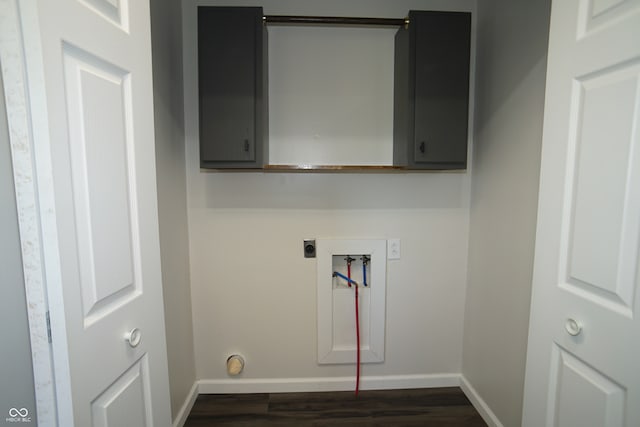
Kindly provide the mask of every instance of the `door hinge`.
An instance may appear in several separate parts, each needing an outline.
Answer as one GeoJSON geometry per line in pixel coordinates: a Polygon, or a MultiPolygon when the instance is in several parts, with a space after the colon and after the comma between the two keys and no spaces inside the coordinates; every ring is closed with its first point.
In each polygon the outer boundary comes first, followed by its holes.
{"type": "Polygon", "coordinates": [[[52,343],[51,324],[49,311],[46,311],[46,322],[47,330],[48,342],[51,343],[52,343]]]}

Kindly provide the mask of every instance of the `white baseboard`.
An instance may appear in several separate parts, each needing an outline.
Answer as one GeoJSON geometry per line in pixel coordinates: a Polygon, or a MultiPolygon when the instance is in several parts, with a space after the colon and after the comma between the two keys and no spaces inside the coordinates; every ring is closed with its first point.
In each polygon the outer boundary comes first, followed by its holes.
{"type": "Polygon", "coordinates": [[[484,400],[483,400],[475,389],[462,374],[460,376],[460,387],[475,408],[489,427],[504,427],[503,425],[484,400]]]}
{"type": "MultiPolygon", "coordinates": [[[[198,392],[204,394],[233,393],[267,393],[292,392],[341,391],[355,390],[355,377],[329,377],[327,378],[287,378],[265,379],[230,379],[200,380],[198,384],[198,392]]],[[[447,387],[456,387],[460,385],[460,375],[456,373],[451,374],[368,376],[361,378],[360,390],[422,388],[447,387]]]]}
{"type": "Polygon", "coordinates": [[[182,406],[174,418],[173,427],[183,427],[194,405],[196,399],[198,395],[198,382],[196,381],[191,388],[182,406]]]}

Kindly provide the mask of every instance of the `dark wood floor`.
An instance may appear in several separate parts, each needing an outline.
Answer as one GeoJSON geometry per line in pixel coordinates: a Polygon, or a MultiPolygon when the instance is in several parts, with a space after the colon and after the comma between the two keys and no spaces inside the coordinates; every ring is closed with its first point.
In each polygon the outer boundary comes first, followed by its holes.
{"type": "Polygon", "coordinates": [[[405,426],[428,426],[439,427],[468,426],[487,426],[460,389],[456,387],[422,389],[361,391],[357,398],[353,392],[247,394],[205,394],[199,395],[184,427],[221,426],[376,426],[382,427],[405,426]]]}

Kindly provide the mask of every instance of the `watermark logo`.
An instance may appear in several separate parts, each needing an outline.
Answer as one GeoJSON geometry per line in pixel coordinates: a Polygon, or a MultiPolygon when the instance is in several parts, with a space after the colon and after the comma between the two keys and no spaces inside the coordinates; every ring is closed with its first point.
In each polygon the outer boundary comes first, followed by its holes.
{"type": "Polygon", "coordinates": [[[11,407],[8,413],[9,417],[5,418],[6,423],[31,422],[31,417],[29,417],[29,412],[27,408],[21,408],[11,407]]]}

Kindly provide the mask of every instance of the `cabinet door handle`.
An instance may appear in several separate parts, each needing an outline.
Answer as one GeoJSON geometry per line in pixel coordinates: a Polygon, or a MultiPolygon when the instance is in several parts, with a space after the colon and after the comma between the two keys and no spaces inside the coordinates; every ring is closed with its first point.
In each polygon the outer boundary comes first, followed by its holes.
{"type": "Polygon", "coordinates": [[[425,154],[426,150],[426,145],[424,141],[422,141],[419,147],[420,152],[423,154],[425,154]]]}
{"type": "Polygon", "coordinates": [[[244,150],[245,152],[249,152],[250,144],[248,139],[245,139],[244,142],[244,150]]]}

